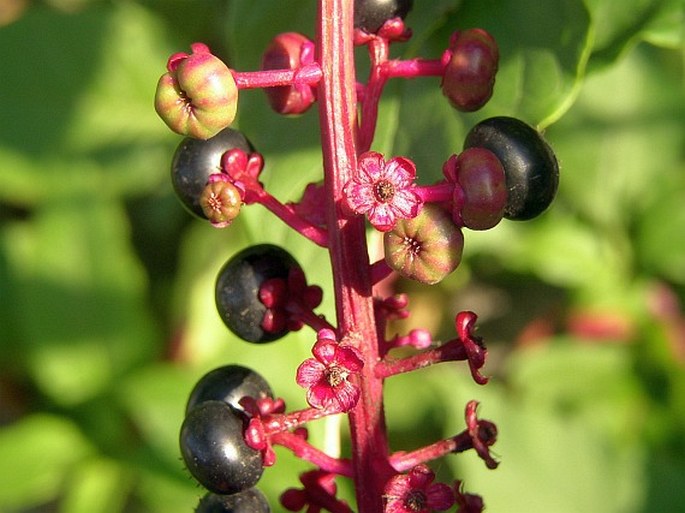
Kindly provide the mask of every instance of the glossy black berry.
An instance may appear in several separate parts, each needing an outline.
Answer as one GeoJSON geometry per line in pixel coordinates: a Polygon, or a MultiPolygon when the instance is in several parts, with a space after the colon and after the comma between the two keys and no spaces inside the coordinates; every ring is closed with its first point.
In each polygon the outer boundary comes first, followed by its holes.
{"type": "Polygon", "coordinates": [[[221,172],[221,157],[226,151],[236,148],[249,153],[253,151],[251,144],[241,132],[230,128],[226,128],[213,137],[206,140],[191,138],[184,138],[177,148],[172,161],[171,170],[172,185],[177,196],[186,209],[198,217],[206,219],[200,200],[201,196],[211,174],[221,172]]]}
{"type": "Polygon", "coordinates": [[[234,256],[224,265],[218,274],[215,291],[216,306],[223,321],[232,332],[245,341],[258,343],[276,340],[288,333],[287,326],[275,332],[265,330],[262,324],[267,310],[266,306],[260,301],[259,291],[264,282],[276,278],[287,279],[291,269],[300,267],[291,255],[280,247],[268,244],[262,244],[247,248],[234,256]]]}
{"type": "Polygon", "coordinates": [[[508,198],[503,217],[514,220],[526,220],[536,217],[546,210],[555,196],[558,187],[559,175],[558,163],[553,151],[537,130],[520,120],[509,117],[494,117],[485,120],[474,126],[466,136],[464,148],[479,147],[488,149],[498,157],[505,172],[508,198]]]}
{"type": "Polygon", "coordinates": [[[397,17],[404,19],[412,8],[413,0],[355,0],[354,5],[354,27],[362,29],[370,33],[376,33],[387,20],[397,17]]]}
{"type": "Polygon", "coordinates": [[[210,400],[220,400],[225,402],[237,409],[242,410],[239,400],[247,396],[256,399],[260,399],[268,397],[273,398],[273,394],[269,385],[261,375],[251,369],[238,365],[227,365],[215,369],[207,373],[199,380],[191,392],[186,408],[186,414],[200,403],[210,400]]]}
{"type": "Polygon", "coordinates": [[[270,513],[270,507],[266,498],[262,492],[256,488],[250,488],[246,490],[238,493],[227,495],[223,495],[211,493],[206,494],[200,501],[195,509],[195,513],[270,513]]]}
{"type": "Polygon", "coordinates": [[[244,440],[244,432],[246,416],[223,401],[205,401],[194,408],[188,413],[182,425],[180,435],[180,447],[182,456],[188,470],[201,485],[213,493],[230,494],[249,489],[257,483],[263,472],[261,453],[249,447],[244,440]]]}

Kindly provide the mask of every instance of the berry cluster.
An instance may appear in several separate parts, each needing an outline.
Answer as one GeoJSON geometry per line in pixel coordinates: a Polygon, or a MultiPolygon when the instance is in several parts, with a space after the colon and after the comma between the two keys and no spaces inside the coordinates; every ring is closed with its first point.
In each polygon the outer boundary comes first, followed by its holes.
{"type": "Polygon", "coordinates": [[[462,483],[436,483],[428,462],[451,453],[475,450],[489,469],[498,465],[488,450],[498,436],[494,423],[477,418],[475,400],[465,405],[465,431],[413,451],[389,451],[382,401],[384,379],[442,362],[465,360],[476,383],[489,381],[481,372],[487,357],[486,346],[475,333],[476,313],[466,311],[455,314],[455,338],[438,344],[423,328],[389,338],[385,335],[387,321],[409,316],[407,296],[374,297],[373,285],[392,273],[427,284],[438,283],[459,266],[463,250],[463,229],[488,230],[504,219],[529,220],[545,211],[557,193],[558,167],[554,153],[534,127],[512,117],[493,117],[476,124],[466,136],[462,151],[446,157],[441,182],[421,186],[416,183],[417,169],[411,159],[401,156],[387,157],[372,149],[380,96],[390,78],[438,77],[448,104],[464,113],[479,110],[493,94],[500,50],[491,35],[479,28],[454,32],[439,59],[390,60],[389,46],[412,37],[403,20],[412,7],[412,0],[321,0],[316,40],[291,32],[277,35],[265,50],[260,71],[240,72],[229,69],[201,43],[192,44],[192,54],[173,54],[157,87],[156,110],[171,129],[185,136],[173,158],[171,178],[177,195],[188,211],[218,227],[228,227],[246,205],[261,204],[302,236],[330,252],[335,291],[336,323],[315,312],[322,299],[322,288],[307,283],[305,272],[292,255],[278,246],[264,243],[238,251],[219,271],[215,291],[216,306],[229,331],[249,343],[269,343],[306,326],[316,333],[312,354],[294,373],[295,382],[306,390],[308,408],[289,412],[258,373],[235,364],[217,368],[202,378],[190,395],[180,436],[181,453],[191,475],[210,492],[201,500],[197,512],[261,512],[270,510],[262,494],[254,488],[266,467],[275,464],[274,445],[281,445],[316,467],[300,477],[301,487],[285,491],[280,500],[285,509],[350,513],[353,509],[335,494],[338,475],[354,480],[359,513],[420,513],[458,506],[459,511],[477,512],[484,507],[479,496],[463,492],[462,483]],[[280,203],[260,182],[264,159],[242,133],[230,127],[237,112],[239,90],[264,87],[270,107],[281,115],[298,115],[318,104],[322,134],[323,182],[308,185],[298,202],[280,203]],[[341,413],[349,414],[352,453],[350,458],[327,454],[307,442],[306,422],[341,413]],[[385,258],[370,263],[366,243],[366,223],[383,234],[385,258]],[[367,46],[371,67],[366,83],[356,80],[353,46],[367,46]],[[404,346],[415,348],[409,356],[397,356],[393,349],[404,346]]]}

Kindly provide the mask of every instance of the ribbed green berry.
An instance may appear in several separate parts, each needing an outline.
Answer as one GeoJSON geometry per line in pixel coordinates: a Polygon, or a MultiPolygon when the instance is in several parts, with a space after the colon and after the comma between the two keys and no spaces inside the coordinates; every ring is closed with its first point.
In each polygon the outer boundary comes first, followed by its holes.
{"type": "Polygon", "coordinates": [[[238,91],[236,83],[230,70],[218,57],[214,56],[204,44],[197,43],[192,46],[193,54],[176,54],[170,58],[167,67],[169,71],[159,79],[155,96],[155,108],[158,114],[171,130],[181,135],[202,139],[208,139],[233,123],[237,111],[238,91]]]}
{"type": "Polygon", "coordinates": [[[385,259],[389,266],[403,276],[427,284],[438,283],[457,268],[461,260],[464,240],[461,230],[455,225],[450,214],[440,206],[433,204],[425,204],[420,212],[414,219],[400,219],[392,230],[384,234],[385,259]]]}

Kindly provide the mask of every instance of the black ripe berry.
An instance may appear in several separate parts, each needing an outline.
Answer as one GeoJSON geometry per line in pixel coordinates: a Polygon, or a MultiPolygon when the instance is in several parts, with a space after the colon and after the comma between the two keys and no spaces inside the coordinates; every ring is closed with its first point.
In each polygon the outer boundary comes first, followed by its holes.
{"type": "Polygon", "coordinates": [[[248,153],[253,151],[251,144],[241,132],[230,128],[226,128],[213,137],[206,140],[190,138],[184,138],[177,148],[172,161],[171,170],[172,185],[176,194],[183,205],[192,213],[200,218],[207,219],[200,203],[200,198],[211,174],[221,173],[221,157],[226,151],[237,148],[248,153]]]}
{"type": "Polygon", "coordinates": [[[485,120],[474,126],[466,136],[464,148],[480,147],[488,149],[498,157],[505,171],[508,198],[503,217],[514,220],[526,220],[536,217],[546,210],[555,196],[558,187],[559,171],[557,160],[552,150],[537,130],[520,120],[509,117],[494,117],[485,120]]]}
{"type": "Polygon", "coordinates": [[[266,306],[260,301],[259,291],[264,282],[276,278],[287,279],[291,269],[299,268],[299,265],[291,255],[280,247],[268,244],[262,244],[247,248],[234,256],[222,267],[217,278],[215,292],[216,306],[223,321],[232,332],[245,341],[258,343],[276,340],[288,333],[287,326],[276,332],[265,330],[262,324],[267,310],[266,306]]]}
{"type": "Polygon", "coordinates": [[[270,513],[270,508],[266,498],[262,492],[255,488],[251,488],[238,493],[227,495],[222,495],[211,493],[206,494],[200,501],[195,509],[195,513],[270,513]]]}
{"type": "Polygon", "coordinates": [[[197,383],[190,394],[186,409],[186,413],[190,412],[196,405],[209,400],[219,400],[227,403],[236,409],[243,410],[239,402],[244,397],[251,397],[255,399],[273,398],[273,394],[269,385],[261,375],[251,369],[238,365],[227,365],[215,369],[204,375],[197,383]]]}
{"type": "Polygon", "coordinates": [[[355,0],[354,5],[354,27],[362,29],[370,33],[376,33],[387,20],[397,17],[404,19],[412,8],[413,0],[355,0]]]}
{"type": "Polygon", "coordinates": [[[205,401],[194,408],[188,413],[182,425],[180,435],[180,445],[181,453],[187,468],[196,480],[209,491],[220,494],[233,494],[253,487],[261,477],[263,470],[261,453],[249,447],[244,440],[245,415],[222,401],[205,401]]]}

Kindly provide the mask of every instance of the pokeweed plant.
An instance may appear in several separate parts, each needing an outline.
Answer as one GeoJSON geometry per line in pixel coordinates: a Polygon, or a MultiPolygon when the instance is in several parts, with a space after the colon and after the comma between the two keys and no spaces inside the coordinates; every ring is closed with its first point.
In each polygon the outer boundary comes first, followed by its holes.
{"type": "Polygon", "coordinates": [[[191,393],[180,435],[180,449],[188,471],[208,491],[196,511],[268,512],[269,506],[256,486],[265,468],[277,463],[273,446],[283,446],[314,467],[300,476],[301,487],[285,490],[280,504],[288,510],[351,512],[354,508],[335,495],[337,478],[353,480],[359,513],[414,513],[449,510],[476,512],[484,508],[481,496],[464,491],[463,482],[439,483],[428,463],[446,455],[474,450],[491,470],[499,465],[489,450],[498,437],[495,423],[477,417],[477,400],[465,403],[465,430],[417,449],[393,451],[389,447],[383,404],[383,381],[400,374],[449,361],[465,361],[476,384],[485,385],[486,344],[476,333],[477,313],[465,310],[454,314],[455,337],[440,343],[424,328],[388,338],[386,331],[388,321],[409,316],[409,298],[403,294],[375,296],[373,286],[393,273],[426,284],[436,284],[458,268],[464,247],[463,229],[484,230],[494,228],[502,219],[529,220],[546,210],[556,194],[559,171],[555,155],[539,133],[523,121],[508,117],[491,117],[475,125],[465,138],[462,151],[444,156],[443,179],[431,185],[417,185],[417,165],[406,155],[385,155],[373,149],[380,101],[387,80],[432,77],[445,96],[445,107],[473,113],[492,97],[499,57],[498,45],[489,33],[477,27],[452,33],[442,54],[431,58],[390,59],[390,46],[407,41],[413,35],[403,20],[413,5],[410,0],[385,1],[320,0],[314,40],[295,32],[276,34],[265,50],[260,71],[231,70],[202,43],[192,44],[190,53],[172,54],[158,85],[154,106],[168,127],[184,136],[171,163],[174,190],[189,211],[220,229],[230,226],[245,206],[260,204],[310,242],[326,249],[330,256],[336,319],[327,319],[316,312],[325,291],[307,281],[305,270],[284,248],[264,243],[238,251],[219,271],[215,291],[216,309],[229,330],[248,343],[269,343],[304,327],[313,330],[311,356],[293,370],[293,379],[305,390],[308,407],[291,412],[257,371],[230,364],[206,374],[191,393]],[[264,87],[270,107],[280,115],[296,115],[317,107],[319,115],[323,168],[321,182],[308,184],[298,202],[280,203],[259,180],[265,160],[244,134],[230,127],[239,109],[240,90],[264,87]],[[350,457],[329,454],[307,441],[307,422],[346,413],[350,430],[350,457]],[[383,234],[384,257],[372,262],[367,245],[367,226],[383,234]],[[356,76],[354,47],[366,47],[370,66],[366,81],[356,76]],[[413,347],[411,355],[394,351],[400,347],[413,347]]]}

